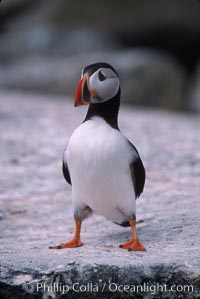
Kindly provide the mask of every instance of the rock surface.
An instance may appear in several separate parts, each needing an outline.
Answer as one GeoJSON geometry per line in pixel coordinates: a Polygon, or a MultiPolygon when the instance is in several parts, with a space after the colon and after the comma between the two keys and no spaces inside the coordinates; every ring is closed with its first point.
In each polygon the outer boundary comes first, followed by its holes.
{"type": "Polygon", "coordinates": [[[199,117],[188,115],[158,111],[141,110],[123,106],[120,115],[120,127],[123,132],[137,147],[144,161],[147,171],[147,181],[143,195],[137,202],[137,223],[139,237],[146,247],[146,252],[128,252],[117,247],[131,237],[130,228],[122,228],[99,216],[93,216],[83,224],[82,236],[85,246],[75,249],[49,251],[48,246],[69,240],[74,229],[73,210],[70,187],[64,181],[61,170],[61,161],[63,149],[70,135],[83,119],[85,108],[73,109],[72,101],[68,102],[52,97],[48,98],[27,94],[0,92],[0,132],[1,136],[0,151],[1,174],[0,179],[1,219],[1,299],[70,298],[145,298],[200,298],[200,272],[199,227],[200,207],[199,203],[200,187],[200,143],[199,132],[200,122],[199,117]],[[145,289],[133,290],[140,285],[145,289]],[[66,294],[61,294],[65,286],[66,294]],[[168,290],[162,292],[165,285],[168,290]],[[122,293],[122,286],[126,289],[122,293]]]}

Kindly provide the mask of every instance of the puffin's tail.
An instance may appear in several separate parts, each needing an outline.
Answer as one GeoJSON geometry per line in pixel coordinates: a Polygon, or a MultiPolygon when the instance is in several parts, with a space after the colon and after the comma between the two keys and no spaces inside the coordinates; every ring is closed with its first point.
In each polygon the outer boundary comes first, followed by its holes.
{"type": "Polygon", "coordinates": [[[130,226],[129,221],[124,221],[121,223],[114,222],[114,223],[123,227],[127,227],[130,226]]]}

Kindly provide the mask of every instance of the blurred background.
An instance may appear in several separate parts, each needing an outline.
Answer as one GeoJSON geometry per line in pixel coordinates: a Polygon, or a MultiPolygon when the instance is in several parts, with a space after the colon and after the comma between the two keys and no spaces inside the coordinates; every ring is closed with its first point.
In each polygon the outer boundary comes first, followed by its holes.
{"type": "Polygon", "coordinates": [[[72,97],[83,67],[91,63],[102,61],[112,64],[119,73],[122,84],[122,99],[124,103],[178,110],[200,112],[200,0],[153,0],[149,1],[143,0],[103,0],[99,1],[89,0],[1,0],[0,5],[0,89],[24,90],[42,94],[64,95],[72,97]]]}

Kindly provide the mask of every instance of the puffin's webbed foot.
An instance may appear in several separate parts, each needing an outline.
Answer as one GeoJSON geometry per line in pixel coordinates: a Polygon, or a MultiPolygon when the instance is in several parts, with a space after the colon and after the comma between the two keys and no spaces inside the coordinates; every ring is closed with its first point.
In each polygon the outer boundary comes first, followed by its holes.
{"type": "Polygon", "coordinates": [[[145,251],[145,249],[143,245],[142,245],[138,239],[134,239],[129,242],[123,244],[118,247],[125,249],[128,249],[128,251],[145,251]]]}
{"type": "Polygon", "coordinates": [[[119,247],[124,249],[128,249],[128,251],[145,251],[145,249],[143,245],[142,245],[137,237],[136,230],[136,223],[134,219],[133,219],[129,221],[132,231],[133,236],[132,240],[119,246],[119,247]]]}
{"type": "Polygon", "coordinates": [[[82,222],[81,220],[77,220],[75,221],[76,225],[75,230],[74,237],[71,241],[64,243],[58,244],[60,245],[50,246],[49,249],[57,249],[70,248],[74,248],[78,247],[83,246],[83,244],[80,239],[81,224],[82,222]]]}
{"type": "Polygon", "coordinates": [[[72,240],[68,242],[59,244],[60,245],[50,246],[49,249],[57,249],[70,248],[74,248],[79,247],[84,245],[81,241],[80,239],[75,240],[74,238],[73,240],[72,240]]]}

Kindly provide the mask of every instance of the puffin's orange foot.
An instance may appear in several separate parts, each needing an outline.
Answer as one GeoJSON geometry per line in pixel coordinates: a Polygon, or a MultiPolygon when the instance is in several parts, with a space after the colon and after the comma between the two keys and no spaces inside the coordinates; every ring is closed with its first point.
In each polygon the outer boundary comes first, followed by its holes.
{"type": "Polygon", "coordinates": [[[71,240],[70,242],[62,243],[58,245],[48,247],[50,248],[48,249],[57,249],[70,248],[74,248],[78,247],[83,246],[83,242],[82,244],[81,240],[71,240]]]}
{"type": "Polygon", "coordinates": [[[121,245],[119,247],[124,249],[128,249],[128,251],[145,251],[145,249],[143,245],[142,245],[138,239],[135,239],[131,241],[121,245]]]}

